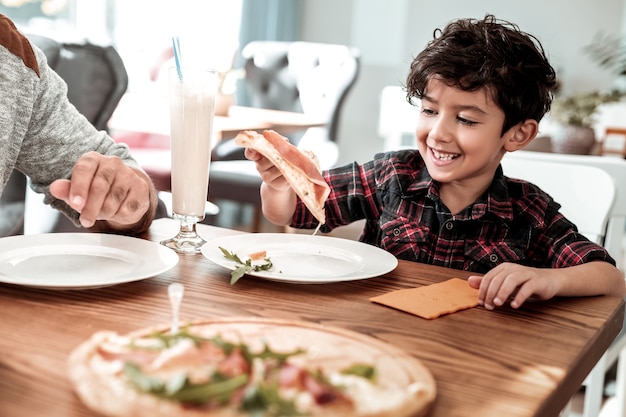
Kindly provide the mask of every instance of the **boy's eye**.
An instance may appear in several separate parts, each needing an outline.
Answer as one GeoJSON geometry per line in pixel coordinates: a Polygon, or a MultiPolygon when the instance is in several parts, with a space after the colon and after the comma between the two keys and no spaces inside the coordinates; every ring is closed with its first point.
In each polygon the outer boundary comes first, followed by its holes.
{"type": "Polygon", "coordinates": [[[457,116],[457,120],[462,124],[469,126],[473,126],[477,124],[477,122],[470,120],[464,118],[460,116],[457,116]]]}
{"type": "Polygon", "coordinates": [[[434,110],[427,108],[422,107],[421,109],[421,113],[423,113],[427,115],[433,115],[437,113],[434,110]]]}

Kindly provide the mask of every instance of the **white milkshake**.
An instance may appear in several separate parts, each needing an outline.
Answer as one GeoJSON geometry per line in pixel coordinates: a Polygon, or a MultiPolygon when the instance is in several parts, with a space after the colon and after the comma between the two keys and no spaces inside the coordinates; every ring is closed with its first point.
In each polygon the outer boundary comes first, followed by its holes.
{"type": "Polygon", "coordinates": [[[204,218],[208,187],[209,169],[210,160],[215,99],[217,84],[217,74],[211,70],[189,69],[182,69],[182,82],[176,68],[171,68],[170,73],[171,161],[171,174],[173,206],[174,215],[197,217],[198,221],[204,218]]]}
{"type": "Polygon", "coordinates": [[[180,221],[180,229],[177,235],[160,243],[180,253],[200,253],[202,245],[207,242],[196,232],[196,224],[204,218],[207,197],[215,97],[217,91],[218,79],[217,73],[211,70],[185,69],[180,70],[172,68],[169,75],[170,96],[171,140],[171,187],[173,203],[173,217],[180,221]]]}

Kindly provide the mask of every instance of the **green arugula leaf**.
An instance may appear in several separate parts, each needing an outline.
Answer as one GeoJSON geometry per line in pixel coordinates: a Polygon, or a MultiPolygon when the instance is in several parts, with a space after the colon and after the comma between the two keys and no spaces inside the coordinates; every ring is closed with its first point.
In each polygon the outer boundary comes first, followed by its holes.
{"type": "Polygon", "coordinates": [[[239,264],[244,264],[244,263],[236,254],[229,251],[223,248],[218,246],[218,247],[224,255],[225,258],[233,261],[239,264]]]}
{"type": "Polygon", "coordinates": [[[267,343],[264,343],[264,347],[263,350],[257,353],[251,354],[252,358],[259,358],[263,360],[274,359],[280,362],[286,362],[288,358],[306,353],[306,350],[299,348],[293,351],[289,352],[285,352],[281,353],[271,350],[267,343]]]}
{"type": "Polygon", "coordinates": [[[252,271],[251,267],[247,265],[243,264],[245,265],[237,266],[231,273],[231,279],[230,284],[233,285],[241,278],[247,273],[252,271]]]}
{"type": "Polygon", "coordinates": [[[141,391],[148,392],[157,392],[162,391],[164,387],[163,383],[159,379],[151,377],[146,375],[142,372],[140,367],[134,363],[126,362],[123,368],[124,373],[129,379],[135,387],[141,391]]]}
{"type": "Polygon", "coordinates": [[[239,264],[231,273],[231,279],[230,284],[233,285],[241,278],[246,274],[253,272],[268,271],[273,268],[273,264],[269,258],[264,259],[265,263],[253,265],[250,259],[248,259],[244,262],[239,258],[237,254],[231,252],[224,248],[217,246],[223,254],[226,259],[233,261],[239,264]]]}
{"type": "Polygon", "coordinates": [[[204,404],[214,400],[224,404],[230,399],[235,391],[248,383],[248,374],[243,374],[228,378],[217,373],[213,374],[209,382],[197,384],[190,382],[188,378],[183,374],[177,375],[165,382],[153,377],[144,374],[139,366],[130,362],[126,362],[123,369],[124,373],[135,387],[141,391],[146,392],[164,398],[190,404],[204,404]]]}
{"type": "Polygon", "coordinates": [[[377,376],[376,368],[370,365],[364,364],[356,363],[346,368],[341,371],[342,374],[359,376],[368,380],[375,383],[377,376]]]}
{"type": "Polygon", "coordinates": [[[299,412],[294,401],[290,399],[286,399],[280,396],[278,383],[261,382],[261,383],[250,385],[246,388],[240,409],[251,414],[253,416],[275,417],[294,416],[302,416],[306,415],[299,412]]]}

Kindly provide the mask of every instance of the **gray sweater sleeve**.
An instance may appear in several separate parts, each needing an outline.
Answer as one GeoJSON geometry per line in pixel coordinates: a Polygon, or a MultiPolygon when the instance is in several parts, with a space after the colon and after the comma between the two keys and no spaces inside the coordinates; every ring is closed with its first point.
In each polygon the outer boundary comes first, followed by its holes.
{"type": "Polygon", "coordinates": [[[16,168],[30,178],[32,189],[45,195],[44,201],[63,212],[76,222],[78,214],[63,202],[54,198],[49,192],[49,184],[59,178],[71,178],[73,165],[79,157],[89,151],[95,151],[102,154],[120,156],[129,166],[137,167],[137,163],[132,159],[126,146],[121,144],[117,144],[103,131],[97,131],[75,108],[67,99],[67,88],[64,81],[47,65],[45,55],[33,45],[39,67],[40,77],[34,71],[23,64],[22,60],[0,46],[0,91],[4,92],[0,100],[0,177],[4,186],[12,169],[16,168]]]}

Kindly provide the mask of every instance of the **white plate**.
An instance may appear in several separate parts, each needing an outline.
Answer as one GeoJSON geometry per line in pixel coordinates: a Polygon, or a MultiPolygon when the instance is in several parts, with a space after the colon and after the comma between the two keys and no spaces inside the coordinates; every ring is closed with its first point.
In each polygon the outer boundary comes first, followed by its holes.
{"type": "Polygon", "coordinates": [[[53,233],[47,234],[13,236],[0,239],[0,282],[49,289],[82,289],[102,287],[139,280],[157,275],[170,269],[178,263],[179,257],[174,251],[154,242],[120,235],[92,233],[53,233]]]}
{"type": "Polygon", "coordinates": [[[265,251],[273,264],[272,271],[251,272],[249,275],[276,281],[295,283],[327,283],[363,279],[379,276],[391,271],[397,266],[398,261],[393,255],[377,247],[356,241],[335,237],[282,233],[254,233],[229,236],[215,239],[206,243],[202,248],[202,254],[214,263],[233,270],[237,267],[237,263],[226,258],[219,248],[223,248],[238,255],[244,262],[250,253],[265,251]]]}

